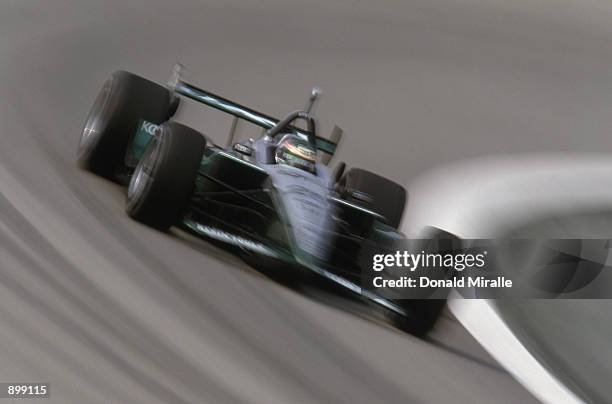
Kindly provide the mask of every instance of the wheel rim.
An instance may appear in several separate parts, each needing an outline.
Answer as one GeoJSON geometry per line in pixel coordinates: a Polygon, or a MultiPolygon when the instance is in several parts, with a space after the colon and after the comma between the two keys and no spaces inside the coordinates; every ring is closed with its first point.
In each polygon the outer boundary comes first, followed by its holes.
{"type": "Polygon", "coordinates": [[[127,206],[128,210],[132,210],[139,205],[145,195],[153,182],[153,175],[158,153],[158,140],[154,136],[146,148],[138,164],[135,169],[128,186],[127,195],[127,206]]]}
{"type": "Polygon", "coordinates": [[[102,125],[106,118],[110,99],[112,84],[112,79],[108,79],[104,84],[97,97],[88,116],[80,138],[77,156],[81,158],[91,153],[98,141],[103,130],[102,125]]]}

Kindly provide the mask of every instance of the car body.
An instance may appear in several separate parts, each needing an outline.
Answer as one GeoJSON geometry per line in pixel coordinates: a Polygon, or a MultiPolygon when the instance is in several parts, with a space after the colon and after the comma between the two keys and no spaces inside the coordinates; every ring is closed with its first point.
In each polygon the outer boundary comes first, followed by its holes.
{"type": "MultiPolygon", "coordinates": [[[[371,270],[366,251],[392,249],[403,236],[398,228],[406,197],[403,187],[365,170],[353,169],[343,174],[345,165],[341,163],[332,175],[326,165],[334,154],[342,131],[335,127],[330,140],[317,135],[315,121],[311,111],[320,91],[315,88],[305,108],[291,113],[279,120],[199,88],[183,80],[178,66],[168,84],[170,105],[177,105],[180,95],[235,116],[226,146],[222,147],[208,139],[197,157],[196,172],[188,184],[189,190],[175,219],[162,226],[156,226],[133,210],[131,201],[150,188],[160,154],[166,146],[159,146],[176,132],[193,137],[193,130],[181,124],[169,123],[159,114],[153,121],[140,117],[135,125],[135,133],[129,134],[122,163],[121,175],[128,180],[128,214],[137,220],[163,230],[171,224],[207,240],[219,243],[239,254],[250,264],[278,267],[296,278],[309,274],[383,307],[396,318],[413,317],[406,302],[387,299],[361,288],[362,270],[371,270]],[[261,136],[243,141],[236,140],[236,129],[242,119],[263,129],[261,136]],[[385,204],[387,216],[376,207],[385,204]]],[[[112,95],[103,97],[105,105],[93,107],[80,144],[87,144],[87,136],[105,131],[94,127],[97,121],[114,119],[107,113],[94,111],[107,111],[120,102],[108,100],[112,95]],[[91,117],[96,112],[100,117],[91,117]]],[[[121,72],[120,77],[136,80],[141,87],[155,84],[126,72],[121,72]]],[[[165,165],[172,165],[193,151],[187,148],[165,165]]],[[[121,125],[125,129],[139,114],[133,114],[121,125]]],[[[112,81],[108,91],[118,93],[116,80],[112,81]]],[[[124,109],[137,109],[129,99],[124,109]]],[[[167,181],[180,180],[168,173],[167,181]]],[[[164,204],[156,211],[164,215],[164,204]]],[[[163,199],[167,201],[171,199],[167,194],[163,199]]]]}

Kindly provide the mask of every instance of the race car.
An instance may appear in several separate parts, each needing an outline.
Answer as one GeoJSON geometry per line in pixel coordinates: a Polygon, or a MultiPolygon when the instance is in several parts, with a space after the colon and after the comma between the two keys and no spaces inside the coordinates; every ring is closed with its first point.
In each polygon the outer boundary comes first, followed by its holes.
{"type": "Polygon", "coordinates": [[[126,71],[116,71],[104,83],[87,118],[78,147],[78,163],[89,171],[127,186],[126,212],[132,219],[163,232],[175,226],[210,241],[223,245],[240,255],[247,263],[260,268],[274,268],[288,278],[300,281],[316,278],[381,307],[396,327],[417,335],[423,335],[431,329],[443,306],[443,301],[387,299],[361,288],[364,248],[390,248],[404,236],[398,230],[407,198],[405,189],[393,181],[359,168],[346,169],[346,164],[340,162],[332,173],[328,167],[343,133],[337,126],[328,140],[318,135],[312,109],[320,93],[315,87],[304,109],[296,110],[279,120],[197,87],[185,81],[182,66],[176,65],[167,86],[163,86],[126,71]],[[226,147],[215,144],[209,137],[172,119],[181,102],[182,96],[234,116],[226,147]],[[238,134],[238,126],[245,121],[259,128],[256,135],[242,140],[238,134]]]}

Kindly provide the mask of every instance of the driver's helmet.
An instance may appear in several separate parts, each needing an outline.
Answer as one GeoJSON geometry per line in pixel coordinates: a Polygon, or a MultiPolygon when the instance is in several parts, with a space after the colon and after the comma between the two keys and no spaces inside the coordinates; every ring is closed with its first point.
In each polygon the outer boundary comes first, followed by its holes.
{"type": "Polygon", "coordinates": [[[295,167],[314,174],[316,170],[315,165],[316,152],[309,142],[296,135],[285,135],[278,144],[276,149],[275,158],[276,163],[279,164],[295,167]]]}

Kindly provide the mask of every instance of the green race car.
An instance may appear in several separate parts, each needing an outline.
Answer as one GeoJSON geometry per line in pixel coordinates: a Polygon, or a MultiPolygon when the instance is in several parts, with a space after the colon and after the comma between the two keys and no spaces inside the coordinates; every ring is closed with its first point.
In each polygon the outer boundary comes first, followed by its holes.
{"type": "Polygon", "coordinates": [[[178,64],[166,87],[125,71],[115,72],[104,84],[87,119],[79,144],[78,159],[81,166],[94,173],[127,185],[126,212],[135,220],[162,231],[176,226],[205,239],[218,243],[239,254],[252,266],[273,270],[295,280],[316,278],[381,307],[397,326],[414,334],[422,335],[431,328],[445,302],[441,301],[387,299],[361,288],[362,271],[369,264],[363,252],[379,249],[392,249],[403,236],[398,230],[407,197],[405,189],[391,180],[358,168],[345,169],[346,165],[340,162],[332,173],[327,166],[335,152],[343,131],[336,127],[329,139],[318,136],[312,108],[320,92],[315,88],[305,108],[291,113],[279,120],[238,104],[187,83],[181,76],[181,68],[178,64]],[[235,116],[226,147],[218,146],[203,134],[172,119],[183,96],[235,116]],[[244,140],[237,136],[239,124],[245,121],[260,128],[257,135],[244,140]]]}

